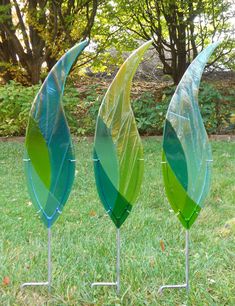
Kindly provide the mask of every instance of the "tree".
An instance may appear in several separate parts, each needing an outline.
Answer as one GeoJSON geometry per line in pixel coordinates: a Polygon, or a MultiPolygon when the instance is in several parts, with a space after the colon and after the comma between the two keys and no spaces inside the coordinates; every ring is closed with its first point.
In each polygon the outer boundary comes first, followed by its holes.
{"type": "Polygon", "coordinates": [[[109,11],[109,20],[113,28],[119,28],[118,36],[122,32],[122,37],[125,37],[127,41],[130,41],[130,34],[133,39],[146,40],[153,38],[153,44],[163,65],[163,72],[172,76],[175,84],[177,84],[190,63],[197,55],[209,42],[223,38],[224,42],[221,45],[211,63],[212,64],[219,60],[223,60],[223,65],[230,60],[227,55],[231,53],[234,48],[234,29],[229,22],[234,15],[234,7],[231,0],[165,0],[134,0],[130,1],[120,0],[112,1],[112,10],[109,11]]]}
{"type": "Polygon", "coordinates": [[[51,69],[54,64],[64,51],[80,40],[90,36],[98,5],[98,0],[83,0],[79,1],[73,0],[28,0],[24,1],[20,0],[0,0],[0,58],[1,64],[0,71],[3,77],[6,81],[13,78],[12,71],[12,67],[18,67],[19,63],[22,69],[20,73],[24,73],[29,83],[34,84],[39,83],[42,66],[46,64],[47,68],[51,69]]]}

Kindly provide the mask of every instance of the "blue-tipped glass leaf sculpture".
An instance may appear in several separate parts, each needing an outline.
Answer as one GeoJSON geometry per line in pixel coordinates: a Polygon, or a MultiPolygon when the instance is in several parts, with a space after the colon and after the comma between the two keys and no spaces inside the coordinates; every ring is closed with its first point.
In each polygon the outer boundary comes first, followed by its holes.
{"type": "Polygon", "coordinates": [[[94,148],[94,167],[96,183],[97,188],[102,204],[116,226],[118,228],[122,225],[130,212],[140,190],[143,174],[143,150],[141,140],[137,128],[130,102],[130,90],[133,77],[138,66],[145,52],[150,46],[152,41],[148,41],[131,54],[121,67],[107,91],[100,108],[97,120],[94,148]]]}
{"type": "Polygon", "coordinates": [[[185,228],[189,229],[196,219],[204,203],[204,201],[209,191],[211,176],[211,168],[212,156],[211,149],[198,105],[198,93],[200,81],[204,68],[211,54],[218,45],[218,43],[213,43],[201,52],[190,65],[181,80],[172,98],[167,112],[164,130],[163,141],[163,167],[162,165],[166,193],[169,201],[174,211],[185,228]]]}
{"type": "Polygon", "coordinates": [[[26,174],[28,187],[32,201],[45,225],[50,228],[62,211],[65,204],[70,193],[74,178],[75,166],[74,152],[72,146],[69,128],[66,120],[62,103],[62,99],[66,78],[79,55],[87,45],[87,40],[76,45],[67,52],[56,64],[49,73],[42,86],[35,98],[30,113],[26,136],[25,148],[26,174]]]}

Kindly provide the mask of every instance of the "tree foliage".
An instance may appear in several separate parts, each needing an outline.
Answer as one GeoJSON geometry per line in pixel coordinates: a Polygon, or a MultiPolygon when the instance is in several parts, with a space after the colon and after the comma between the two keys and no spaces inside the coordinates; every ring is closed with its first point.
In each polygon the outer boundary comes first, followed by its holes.
{"type": "Polygon", "coordinates": [[[154,47],[162,64],[163,72],[172,76],[175,84],[177,84],[190,63],[205,46],[211,42],[220,39],[222,43],[213,56],[210,64],[218,69],[235,68],[235,52],[234,27],[231,22],[235,14],[233,0],[114,0],[110,1],[98,0],[0,0],[0,75],[6,80],[15,79],[22,82],[34,84],[39,82],[43,66],[50,70],[61,55],[76,42],[86,37],[90,37],[92,43],[91,52],[80,58],[81,64],[91,61],[95,72],[112,70],[123,61],[122,57],[123,51],[133,50],[140,42],[153,38],[154,47]]]}
{"type": "Polygon", "coordinates": [[[234,7],[231,0],[164,0],[134,0],[130,1],[120,0],[112,1],[112,9],[106,12],[106,17],[114,30],[114,36],[119,39],[124,37],[129,44],[131,39],[146,40],[153,38],[154,42],[154,46],[162,63],[164,73],[171,75],[175,83],[177,84],[190,63],[205,46],[210,42],[217,40],[224,40],[212,61],[213,65],[218,59],[224,68],[225,64],[231,65],[231,58],[234,58],[232,51],[234,48],[234,29],[231,23],[231,19],[234,15],[234,7]]]}
{"type": "Polygon", "coordinates": [[[42,65],[45,64],[49,70],[65,50],[69,48],[75,43],[84,38],[89,37],[94,21],[98,5],[98,0],[65,0],[67,1],[59,0],[0,0],[0,49],[1,73],[5,80],[13,79],[20,63],[20,74],[25,76],[28,83],[35,84],[39,82],[42,65]]]}

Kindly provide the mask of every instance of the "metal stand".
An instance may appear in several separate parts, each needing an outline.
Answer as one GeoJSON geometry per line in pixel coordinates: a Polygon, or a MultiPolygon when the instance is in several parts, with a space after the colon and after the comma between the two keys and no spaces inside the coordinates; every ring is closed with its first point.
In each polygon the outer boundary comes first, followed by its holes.
{"type": "Polygon", "coordinates": [[[51,254],[51,228],[48,228],[48,281],[46,282],[32,282],[24,283],[21,285],[21,289],[22,289],[27,286],[48,286],[48,290],[50,291],[51,289],[51,285],[52,275],[51,270],[52,272],[51,254]]]}
{"type": "Polygon", "coordinates": [[[120,228],[118,228],[117,231],[116,241],[117,243],[117,251],[116,268],[116,278],[117,276],[116,282],[95,282],[91,284],[92,289],[95,286],[116,286],[118,296],[120,292],[120,228]]]}
{"type": "Polygon", "coordinates": [[[159,288],[158,293],[163,293],[161,292],[165,289],[178,288],[178,289],[182,288],[186,288],[187,294],[189,293],[189,230],[186,230],[185,253],[185,278],[186,282],[185,284],[173,285],[164,285],[159,288]]]}

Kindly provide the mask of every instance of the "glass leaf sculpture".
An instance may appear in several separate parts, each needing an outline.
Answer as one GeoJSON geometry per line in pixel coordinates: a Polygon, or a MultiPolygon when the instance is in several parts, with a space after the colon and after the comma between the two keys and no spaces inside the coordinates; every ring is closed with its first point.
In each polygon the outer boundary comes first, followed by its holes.
{"type": "Polygon", "coordinates": [[[148,41],[131,54],[121,67],[113,81],[108,89],[100,107],[97,121],[93,156],[95,177],[98,193],[102,203],[105,209],[118,229],[121,226],[130,212],[139,192],[142,180],[144,167],[143,158],[143,150],[141,140],[137,128],[130,102],[130,92],[132,80],[138,66],[145,52],[153,41],[148,41]]]}
{"type": "Polygon", "coordinates": [[[169,105],[166,117],[163,139],[163,146],[162,165],[165,188],[168,199],[174,211],[185,228],[189,229],[196,219],[203,205],[205,199],[209,191],[211,175],[211,168],[212,156],[211,149],[198,105],[198,93],[200,81],[204,68],[208,59],[219,43],[213,43],[201,52],[194,60],[188,68],[181,80],[173,96],[169,105]]]}
{"type": "Polygon", "coordinates": [[[70,71],[72,66],[76,61],[79,55],[87,45],[89,41],[83,41],[72,48],[57,62],[48,75],[34,100],[30,113],[26,136],[25,166],[28,187],[32,201],[45,225],[49,228],[55,222],[62,210],[70,193],[74,178],[75,166],[75,160],[71,140],[69,128],[66,120],[62,103],[62,99],[66,78],[70,71]]]}

